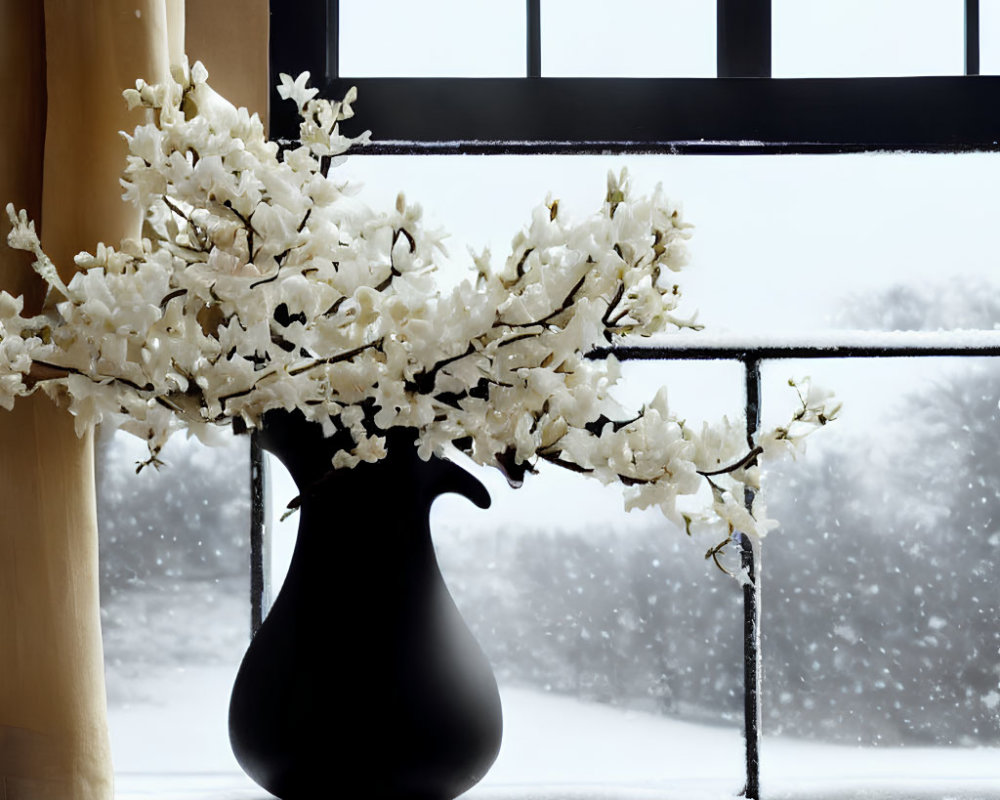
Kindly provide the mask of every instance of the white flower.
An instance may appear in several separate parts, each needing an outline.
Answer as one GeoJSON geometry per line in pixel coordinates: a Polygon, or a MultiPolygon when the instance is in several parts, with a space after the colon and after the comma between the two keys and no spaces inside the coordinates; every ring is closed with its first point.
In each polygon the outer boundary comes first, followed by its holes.
{"type": "Polygon", "coordinates": [[[290,75],[283,73],[279,74],[280,83],[277,88],[279,95],[282,99],[290,99],[294,101],[301,112],[309,101],[320,92],[316,87],[306,87],[310,77],[310,72],[306,71],[301,73],[293,80],[290,75]]]}
{"type": "Polygon", "coordinates": [[[387,455],[387,451],[385,447],[386,441],[385,437],[372,436],[365,438],[359,442],[355,450],[357,457],[362,461],[373,463],[383,458],[387,455]]]}

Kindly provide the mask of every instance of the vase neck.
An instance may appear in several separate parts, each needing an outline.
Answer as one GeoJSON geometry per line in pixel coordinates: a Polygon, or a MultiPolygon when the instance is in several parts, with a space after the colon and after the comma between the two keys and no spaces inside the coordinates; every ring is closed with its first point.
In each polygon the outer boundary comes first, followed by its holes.
{"type": "Polygon", "coordinates": [[[370,514],[375,513],[394,503],[406,503],[413,507],[429,507],[437,495],[449,492],[461,494],[482,508],[490,506],[489,495],[479,481],[452,462],[436,457],[424,462],[416,452],[416,430],[403,428],[392,429],[385,434],[387,456],[374,463],[363,462],[351,469],[334,469],[332,463],[334,454],[346,444],[340,433],[326,438],[319,423],[307,421],[299,412],[269,412],[261,431],[261,445],[283,462],[295,482],[304,501],[312,497],[327,497],[345,513],[351,508],[370,514]]]}

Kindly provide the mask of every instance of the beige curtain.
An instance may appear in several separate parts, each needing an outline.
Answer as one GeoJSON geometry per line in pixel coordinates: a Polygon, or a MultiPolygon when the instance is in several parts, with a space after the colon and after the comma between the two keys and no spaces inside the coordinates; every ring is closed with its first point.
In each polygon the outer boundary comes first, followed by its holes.
{"type": "MultiPolygon", "coordinates": [[[[113,794],[100,629],[92,437],[76,438],[70,416],[41,395],[18,403],[13,412],[0,411],[0,797],[4,800],[112,800],[113,794]]],[[[139,77],[161,81],[184,52],[185,3],[177,0],[0,0],[0,79],[5,88],[5,113],[0,116],[0,208],[10,201],[39,221],[44,246],[64,275],[73,271],[72,255],[99,242],[138,234],[140,221],[134,210],[121,203],[118,180],[126,150],[118,133],[142,122],[141,111],[128,112],[120,94],[139,77]]],[[[264,115],[267,95],[267,3],[261,0],[190,0],[187,18],[191,57],[204,60],[218,89],[264,115]]],[[[0,245],[0,288],[25,296],[28,308],[41,308],[42,289],[23,256],[0,245]]],[[[3,215],[0,237],[9,230],[3,215]]]]}

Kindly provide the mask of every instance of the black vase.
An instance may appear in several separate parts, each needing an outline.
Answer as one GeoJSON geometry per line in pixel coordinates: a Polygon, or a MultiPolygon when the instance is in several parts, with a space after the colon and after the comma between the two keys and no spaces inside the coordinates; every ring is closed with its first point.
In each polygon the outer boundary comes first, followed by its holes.
{"type": "Polygon", "coordinates": [[[387,459],[331,473],[330,457],[336,442],[324,438],[320,427],[295,413],[268,413],[262,432],[262,445],[286,465],[301,493],[299,533],[286,579],[270,611],[246,653],[233,687],[229,718],[231,743],[238,762],[252,779],[282,800],[314,800],[335,796],[359,800],[451,800],[481,779],[498,755],[502,730],[501,708],[496,682],[486,658],[462,619],[441,577],[430,536],[428,512],[436,495],[457,491],[485,509],[491,500],[481,483],[453,463],[435,458],[426,463],[417,456],[411,431],[390,431],[387,459]]]}

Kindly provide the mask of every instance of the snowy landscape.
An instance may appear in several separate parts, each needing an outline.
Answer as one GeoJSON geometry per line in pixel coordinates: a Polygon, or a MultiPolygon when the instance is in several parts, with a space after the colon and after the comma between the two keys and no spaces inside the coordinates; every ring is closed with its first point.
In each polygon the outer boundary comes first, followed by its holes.
{"type": "MultiPolygon", "coordinates": [[[[742,785],[742,736],[736,728],[697,725],[546,694],[535,690],[507,689],[502,692],[505,712],[505,740],[498,760],[484,781],[465,796],[472,800],[653,800],[714,800],[735,797],[742,785]]],[[[225,726],[228,691],[234,670],[230,667],[182,669],[164,674],[151,683],[159,702],[112,706],[111,727],[119,800],[263,800],[270,796],[241,774],[229,749],[225,726]]],[[[877,799],[995,800],[1000,797],[1000,748],[851,748],[764,737],[762,791],[767,798],[877,799]]],[[[335,785],[335,762],[331,761],[331,786],[335,785]]]]}

